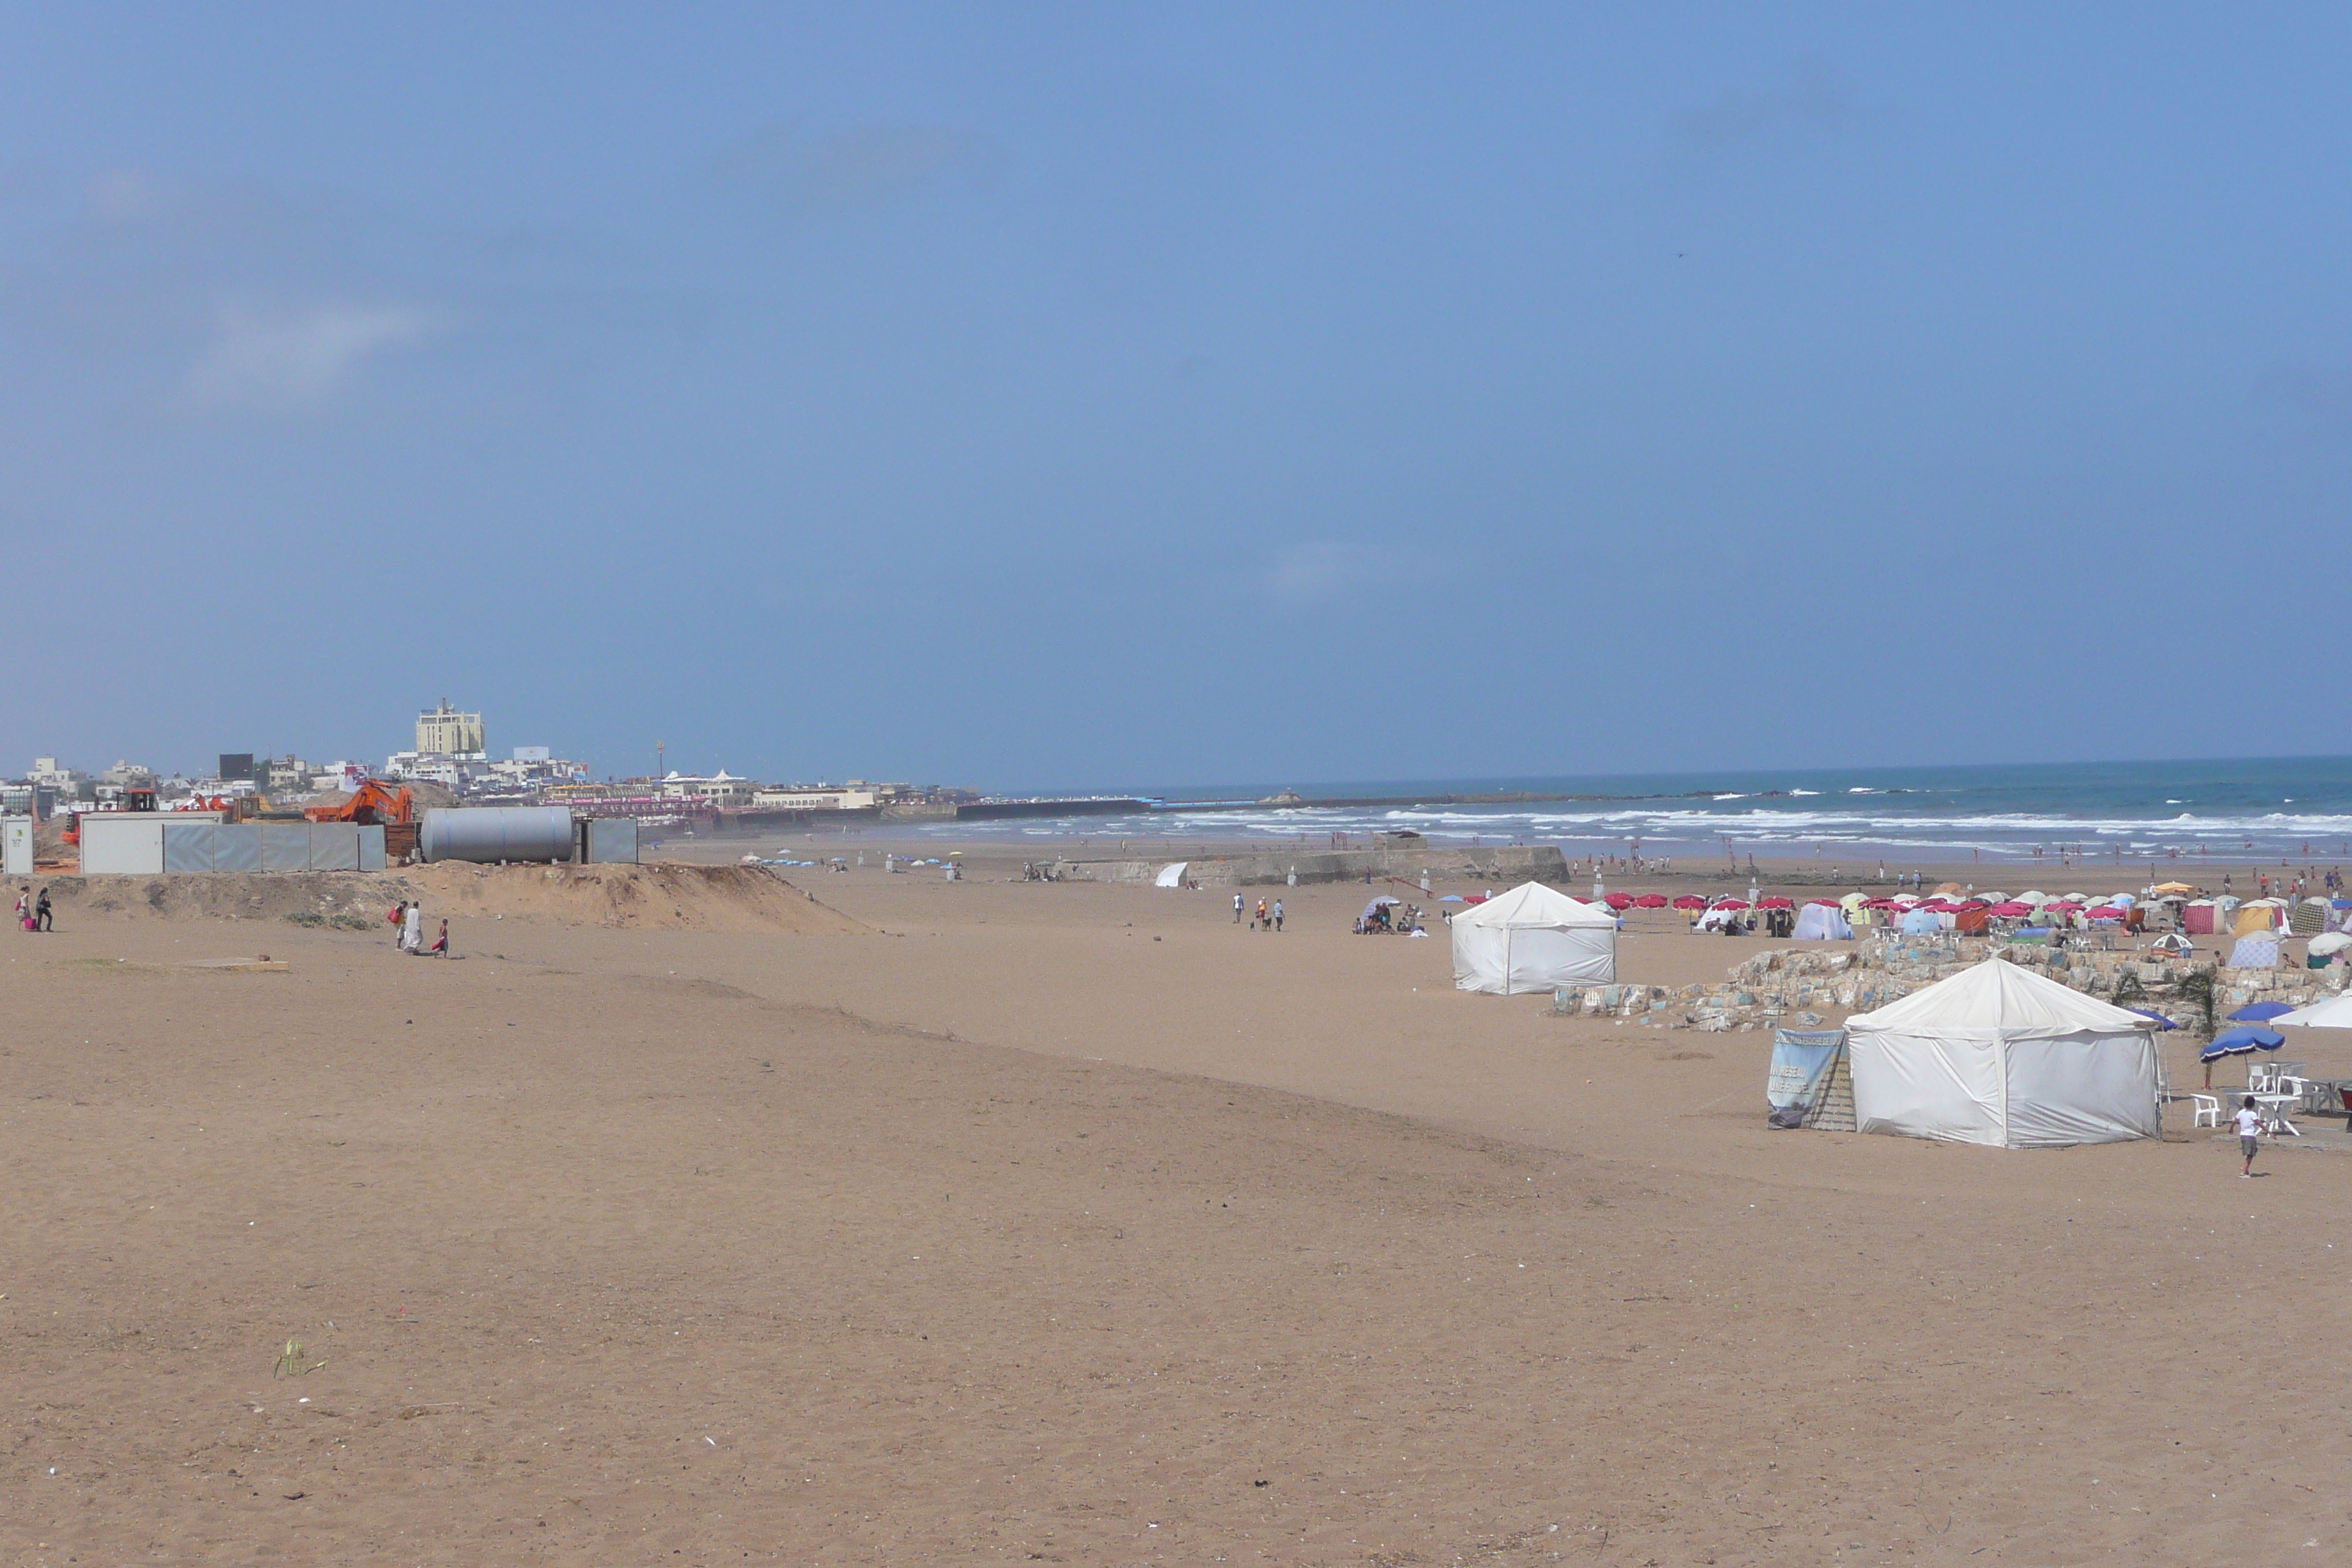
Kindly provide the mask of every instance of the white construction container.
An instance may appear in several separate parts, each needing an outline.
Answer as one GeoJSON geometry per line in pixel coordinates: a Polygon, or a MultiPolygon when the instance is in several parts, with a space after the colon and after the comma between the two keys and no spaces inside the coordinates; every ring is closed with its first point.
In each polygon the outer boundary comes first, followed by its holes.
{"type": "Polygon", "coordinates": [[[0,816],[0,874],[11,876],[30,876],[34,869],[34,819],[28,816],[0,816]]]}

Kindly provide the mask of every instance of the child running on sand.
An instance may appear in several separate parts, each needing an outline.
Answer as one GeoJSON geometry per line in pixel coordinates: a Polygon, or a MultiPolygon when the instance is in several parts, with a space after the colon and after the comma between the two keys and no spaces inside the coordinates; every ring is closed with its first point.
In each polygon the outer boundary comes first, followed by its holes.
{"type": "Polygon", "coordinates": [[[2238,1131],[2243,1161],[2241,1173],[2242,1178],[2251,1178],[2252,1163],[2255,1157],[2262,1128],[2262,1120],[2253,1097],[2248,1094],[2243,1100],[2242,1108],[2233,1118],[2238,1131]]]}

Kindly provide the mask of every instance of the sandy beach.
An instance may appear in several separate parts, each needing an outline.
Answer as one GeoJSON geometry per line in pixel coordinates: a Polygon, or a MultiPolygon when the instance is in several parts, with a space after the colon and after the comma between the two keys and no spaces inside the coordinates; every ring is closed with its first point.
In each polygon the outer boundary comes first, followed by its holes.
{"type": "MultiPolygon", "coordinates": [[[[56,936],[12,936],[1,972],[0,1121],[10,1193],[0,1247],[10,1460],[0,1479],[10,1561],[1597,1563],[2326,1561],[2347,1540],[2330,1480],[2352,1448],[2327,1383],[2347,1264],[2330,1223],[2352,1163],[2287,1140],[2240,1182],[2234,1145],[2170,1117],[2163,1142],[2022,1154],[1887,1138],[1767,1131],[1761,1096],[1769,1035],[1643,1030],[1452,990],[1446,942],[1351,936],[1360,886],[1286,888],[1280,935],[1234,925],[1229,892],[1017,881],[1019,853],[976,846],[969,878],[795,871],[797,894],[716,914],[520,903],[441,889],[459,962],[404,959],[385,936],[178,907],[65,908],[56,936]],[[278,970],[197,967],[268,952],[278,970]],[[290,1340],[311,1372],[272,1375],[290,1340]]],[[[1688,936],[1669,918],[1623,939],[1621,976],[1662,984],[1715,978],[1763,943],[1688,936]]],[[[2324,1033],[2292,1054],[2352,1074],[2324,1033]]]]}

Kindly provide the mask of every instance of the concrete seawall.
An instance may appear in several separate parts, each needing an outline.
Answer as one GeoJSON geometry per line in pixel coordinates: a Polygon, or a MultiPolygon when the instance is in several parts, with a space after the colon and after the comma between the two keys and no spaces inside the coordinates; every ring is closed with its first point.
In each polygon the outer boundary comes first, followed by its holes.
{"type": "MultiPolygon", "coordinates": [[[[1294,873],[1300,885],[1362,880],[1368,872],[1376,878],[1393,876],[1415,881],[1424,869],[1437,876],[1487,879],[1499,889],[1532,879],[1559,885],[1568,880],[1567,866],[1558,846],[1536,846],[1461,849],[1382,847],[1327,851],[1270,850],[1246,855],[1196,858],[1186,861],[1185,879],[1207,886],[1286,886],[1294,873]]],[[[1060,879],[1149,884],[1177,857],[1171,855],[1150,859],[1058,860],[1053,867],[1060,879]]]]}

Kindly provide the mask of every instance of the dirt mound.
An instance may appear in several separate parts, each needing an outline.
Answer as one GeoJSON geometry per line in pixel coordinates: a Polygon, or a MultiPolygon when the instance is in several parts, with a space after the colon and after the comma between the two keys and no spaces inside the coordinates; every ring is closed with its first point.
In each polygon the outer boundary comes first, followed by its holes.
{"type": "Polygon", "coordinates": [[[868,930],[770,871],[757,867],[705,867],[666,862],[644,865],[479,866],[447,863],[405,868],[401,874],[415,888],[429,912],[543,919],[552,923],[622,928],[744,931],[782,931],[803,934],[828,934],[868,930]]]}
{"type": "Polygon", "coordinates": [[[40,876],[27,882],[49,889],[61,925],[96,918],[146,920],[291,920],[302,924],[379,931],[390,908],[411,897],[424,902],[429,916],[502,916],[577,926],[824,934],[868,930],[761,868],[653,865],[482,867],[446,863],[383,873],[181,874],[150,877],[40,876]]]}
{"type": "Polygon", "coordinates": [[[302,923],[380,928],[388,909],[410,893],[397,876],[352,872],[291,874],[180,874],[153,877],[48,875],[10,879],[10,885],[28,885],[48,889],[61,926],[97,917],[175,921],[202,919],[257,920],[295,919],[302,923]]]}

